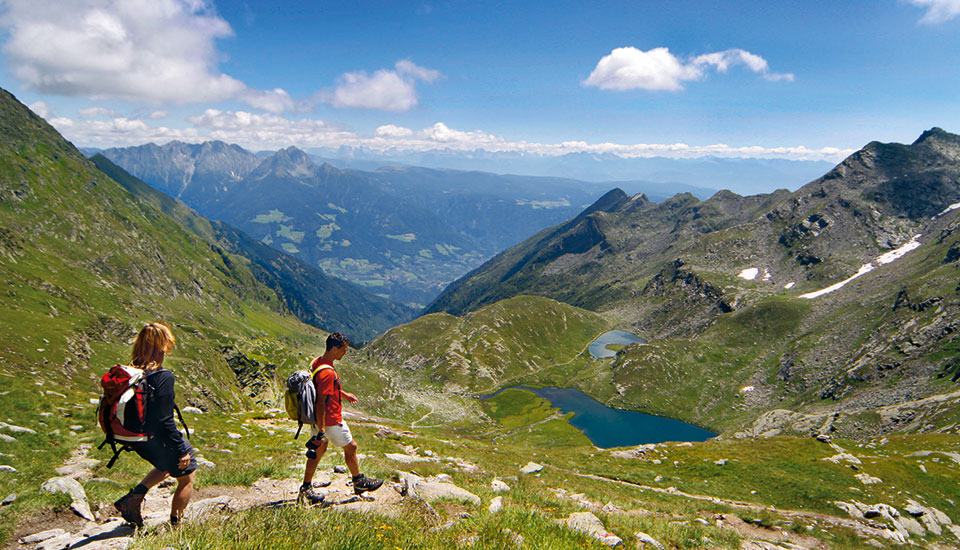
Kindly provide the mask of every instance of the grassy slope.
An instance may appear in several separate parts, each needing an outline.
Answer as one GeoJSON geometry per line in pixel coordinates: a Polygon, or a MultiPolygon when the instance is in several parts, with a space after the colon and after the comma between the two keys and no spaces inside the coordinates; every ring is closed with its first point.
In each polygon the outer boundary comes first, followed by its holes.
{"type": "Polygon", "coordinates": [[[436,387],[444,387],[477,393],[490,392],[534,371],[569,361],[582,352],[589,343],[608,328],[607,320],[596,314],[545,298],[522,296],[500,302],[459,318],[446,314],[431,314],[391,330],[363,350],[364,360],[387,367],[410,369],[418,382],[436,387]]]}
{"type": "Polygon", "coordinates": [[[100,172],[56,132],[7,93],[0,93],[0,207],[0,279],[5,283],[0,298],[0,374],[3,378],[4,421],[36,430],[37,434],[16,435],[16,441],[3,443],[1,461],[19,471],[0,474],[0,485],[22,496],[1,512],[0,533],[8,533],[17,516],[46,502],[36,489],[78,442],[71,433],[93,427],[95,406],[88,401],[99,396],[97,376],[111,364],[127,360],[131,338],[143,323],[160,319],[172,326],[178,344],[166,365],[178,375],[179,403],[226,409],[242,408],[253,403],[239,391],[237,377],[220,352],[221,345],[252,349],[251,343],[266,338],[284,350],[271,357],[274,365],[294,362],[298,348],[312,353],[325,334],[292,318],[274,292],[260,285],[239,258],[214,252],[208,244],[153,206],[133,199],[130,193],[100,172]]]}
{"type": "MultiPolygon", "coordinates": [[[[136,548],[186,547],[215,549],[292,548],[298,547],[383,549],[406,548],[447,549],[466,536],[480,536],[479,548],[511,548],[509,529],[525,538],[527,546],[538,548],[604,548],[599,542],[558,526],[554,521],[583,510],[570,499],[557,496],[555,489],[561,488],[601,505],[608,503],[633,512],[625,515],[595,511],[607,527],[630,544],[635,531],[644,531],[671,548],[739,548],[741,536],[713,525],[715,514],[727,514],[763,525],[815,537],[831,549],[864,548],[865,540],[812,514],[846,517],[833,500],[889,503],[903,510],[910,498],[938,508],[952,518],[960,516],[959,466],[944,457],[907,457],[918,450],[952,451],[959,440],[954,435],[908,435],[861,443],[839,440],[839,444],[864,460],[859,471],[823,460],[836,452],[828,446],[811,439],[716,440],[684,446],[663,443],[639,459],[616,458],[589,445],[565,424],[540,424],[526,428],[519,424],[539,422],[555,412],[527,391],[500,402],[494,416],[504,424],[483,438],[451,437],[446,431],[436,436],[419,429],[412,435],[377,438],[378,425],[356,420],[351,426],[365,456],[362,469],[371,474],[394,480],[396,470],[414,470],[421,475],[448,474],[456,484],[482,497],[482,507],[448,501],[433,506],[433,512],[411,502],[400,517],[390,518],[329,510],[287,508],[254,510],[220,520],[188,525],[176,532],[149,531],[136,541],[136,548]],[[477,463],[482,472],[464,473],[446,462],[402,466],[384,457],[384,453],[403,453],[404,445],[477,463]],[[495,494],[488,486],[493,478],[504,479],[513,489],[504,495],[505,510],[495,515],[485,509],[495,494]],[[548,466],[538,477],[520,475],[518,469],[531,459],[548,466]],[[671,490],[758,506],[752,510],[718,501],[689,499],[671,490]],[[883,479],[882,484],[863,486],[852,477],[862,471],[883,479]],[[797,510],[808,516],[789,516],[775,510],[797,510]],[[472,515],[467,520],[458,516],[462,511],[472,515]],[[433,529],[450,521],[448,529],[433,529]]],[[[292,441],[287,431],[263,428],[256,414],[224,416],[217,413],[196,418],[201,450],[218,465],[201,473],[198,484],[248,484],[263,476],[280,479],[293,475],[289,468],[303,463],[301,443],[292,441]],[[225,431],[243,434],[241,439],[227,439],[225,431]]],[[[956,541],[947,533],[915,540],[922,547],[940,541],[949,544],[956,541]]],[[[339,452],[329,452],[320,465],[324,470],[343,462],[339,452]]],[[[104,500],[117,496],[119,488],[100,488],[104,500]]],[[[117,479],[133,483],[136,473],[125,469],[117,479]]],[[[397,430],[407,425],[381,420],[397,430]]],[[[886,541],[882,547],[897,548],[886,541]]]]}

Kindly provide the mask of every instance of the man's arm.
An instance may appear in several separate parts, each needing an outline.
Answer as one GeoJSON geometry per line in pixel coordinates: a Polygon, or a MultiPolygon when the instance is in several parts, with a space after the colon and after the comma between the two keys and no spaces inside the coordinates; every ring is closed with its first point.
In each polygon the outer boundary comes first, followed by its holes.
{"type": "Polygon", "coordinates": [[[320,432],[323,433],[325,427],[324,422],[326,407],[326,402],[330,395],[324,394],[318,394],[315,406],[315,423],[320,432]]]}
{"type": "Polygon", "coordinates": [[[356,403],[359,399],[353,394],[345,391],[341,391],[341,395],[346,398],[348,402],[352,403],[356,403]]]}

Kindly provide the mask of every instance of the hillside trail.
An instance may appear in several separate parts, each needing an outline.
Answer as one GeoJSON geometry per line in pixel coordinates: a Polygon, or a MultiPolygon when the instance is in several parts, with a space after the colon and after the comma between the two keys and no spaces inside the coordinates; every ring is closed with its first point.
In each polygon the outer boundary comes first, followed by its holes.
{"type": "MultiPolygon", "coordinates": [[[[135,528],[121,519],[111,503],[95,503],[97,522],[87,521],[72,514],[56,514],[39,517],[20,525],[7,548],[12,549],[35,548],[39,550],[48,550],[81,548],[85,550],[123,550],[134,540],[135,528]]],[[[280,480],[261,478],[248,487],[233,487],[215,486],[198,488],[186,509],[183,520],[187,522],[195,522],[257,508],[296,506],[301,479],[289,478],[280,480]]],[[[350,510],[364,513],[394,516],[400,513],[403,497],[400,485],[387,481],[378,490],[359,496],[354,494],[349,475],[318,472],[314,479],[315,490],[325,496],[324,502],[312,508],[350,510]]],[[[171,501],[176,482],[169,478],[148,492],[142,507],[144,521],[143,534],[158,533],[172,528],[169,523],[171,501]]]]}
{"type": "MultiPolygon", "coordinates": [[[[418,427],[417,425],[424,420],[429,416],[435,412],[435,407],[432,405],[430,405],[430,411],[425,414],[421,417],[410,424],[410,428],[418,427]]],[[[433,426],[424,426],[427,427],[435,427],[433,426]]]]}
{"type": "MultiPolygon", "coordinates": [[[[539,373],[552,368],[565,366],[570,364],[583,355],[598,338],[612,329],[607,328],[597,334],[570,359],[564,362],[547,365],[521,374],[506,378],[501,379],[498,385],[499,389],[508,387],[508,382],[521,378],[527,377],[533,374],[539,373]]],[[[498,388],[491,388],[478,393],[487,394],[496,390],[498,388]]]]}

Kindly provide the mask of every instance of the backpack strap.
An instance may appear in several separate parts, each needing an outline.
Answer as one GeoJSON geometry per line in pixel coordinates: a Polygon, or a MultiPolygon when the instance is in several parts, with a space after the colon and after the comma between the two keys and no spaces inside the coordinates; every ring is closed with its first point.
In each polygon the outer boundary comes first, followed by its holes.
{"type": "Polygon", "coordinates": [[[316,374],[322,370],[327,369],[332,369],[334,368],[330,365],[326,364],[321,364],[321,365],[312,371],[310,380],[312,381],[316,374]]]}
{"type": "Polygon", "coordinates": [[[179,419],[185,430],[187,439],[190,440],[190,430],[186,423],[178,406],[174,403],[174,409],[179,419]]]}

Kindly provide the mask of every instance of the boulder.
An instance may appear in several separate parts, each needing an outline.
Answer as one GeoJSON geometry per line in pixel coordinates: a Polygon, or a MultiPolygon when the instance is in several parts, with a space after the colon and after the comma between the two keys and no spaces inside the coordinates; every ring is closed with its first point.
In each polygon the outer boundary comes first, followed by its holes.
{"type": "Polygon", "coordinates": [[[18,471],[13,467],[8,465],[0,465],[0,472],[7,472],[14,473],[18,471]]]}
{"type": "Polygon", "coordinates": [[[499,496],[492,499],[488,508],[489,513],[495,513],[501,510],[503,506],[503,496],[499,496]]]}
{"type": "Polygon", "coordinates": [[[623,542],[620,538],[606,530],[602,522],[593,514],[589,512],[575,512],[561,522],[575,530],[588,534],[602,543],[611,547],[619,545],[623,542]]]}
{"type": "Polygon", "coordinates": [[[659,542],[649,535],[645,533],[641,532],[635,532],[634,535],[637,539],[638,543],[638,548],[652,547],[661,550],[666,550],[664,546],[659,542]]]}
{"type": "Polygon", "coordinates": [[[200,500],[189,504],[184,513],[185,520],[194,521],[200,521],[212,515],[225,512],[236,511],[235,504],[236,500],[228,495],[200,500]]]}
{"type": "Polygon", "coordinates": [[[196,407],[189,406],[182,409],[182,412],[190,413],[195,414],[203,414],[202,410],[196,407]]]}
{"type": "Polygon", "coordinates": [[[0,441],[9,442],[14,442],[17,440],[14,437],[6,434],[0,434],[0,441]]]}
{"type": "Polygon", "coordinates": [[[449,482],[439,481],[434,478],[426,479],[409,472],[400,472],[401,480],[404,487],[404,493],[408,496],[430,502],[438,499],[445,498],[469,502],[477,507],[483,503],[478,496],[449,482]]]}
{"type": "Polygon", "coordinates": [[[922,517],[925,513],[925,509],[915,503],[913,503],[908,505],[905,509],[907,513],[914,517],[922,517]]]}
{"type": "Polygon", "coordinates": [[[2,502],[0,502],[0,506],[6,506],[12,504],[16,499],[18,494],[12,493],[11,494],[4,498],[2,502]]]}
{"type": "Polygon", "coordinates": [[[14,433],[25,433],[34,434],[37,432],[32,429],[8,424],[4,422],[0,422],[0,429],[4,429],[14,433]]]}
{"type": "Polygon", "coordinates": [[[77,480],[67,477],[57,477],[49,479],[41,485],[40,490],[44,492],[53,494],[60,493],[68,494],[73,499],[69,508],[83,518],[89,521],[97,520],[90,510],[84,489],[77,480]]]}
{"type": "Polygon", "coordinates": [[[35,544],[63,535],[67,533],[64,529],[56,528],[25,536],[20,538],[20,544],[35,544]]]}
{"type": "Polygon", "coordinates": [[[66,533],[47,539],[35,546],[35,550],[60,550],[68,547],[73,537],[70,533],[66,533]]]}
{"type": "Polygon", "coordinates": [[[491,488],[494,492],[498,493],[503,492],[509,492],[511,489],[509,485],[499,479],[494,479],[491,483],[491,488]]]}
{"type": "Polygon", "coordinates": [[[882,483],[882,480],[879,478],[871,476],[865,473],[861,473],[854,476],[857,479],[864,485],[869,485],[882,483]]]}
{"type": "Polygon", "coordinates": [[[422,462],[438,462],[439,460],[435,458],[417,456],[395,453],[385,453],[385,457],[391,460],[404,464],[410,464],[422,462]]]}
{"type": "Polygon", "coordinates": [[[531,474],[539,472],[543,469],[542,465],[532,462],[528,462],[520,471],[524,474],[531,474]]]}

